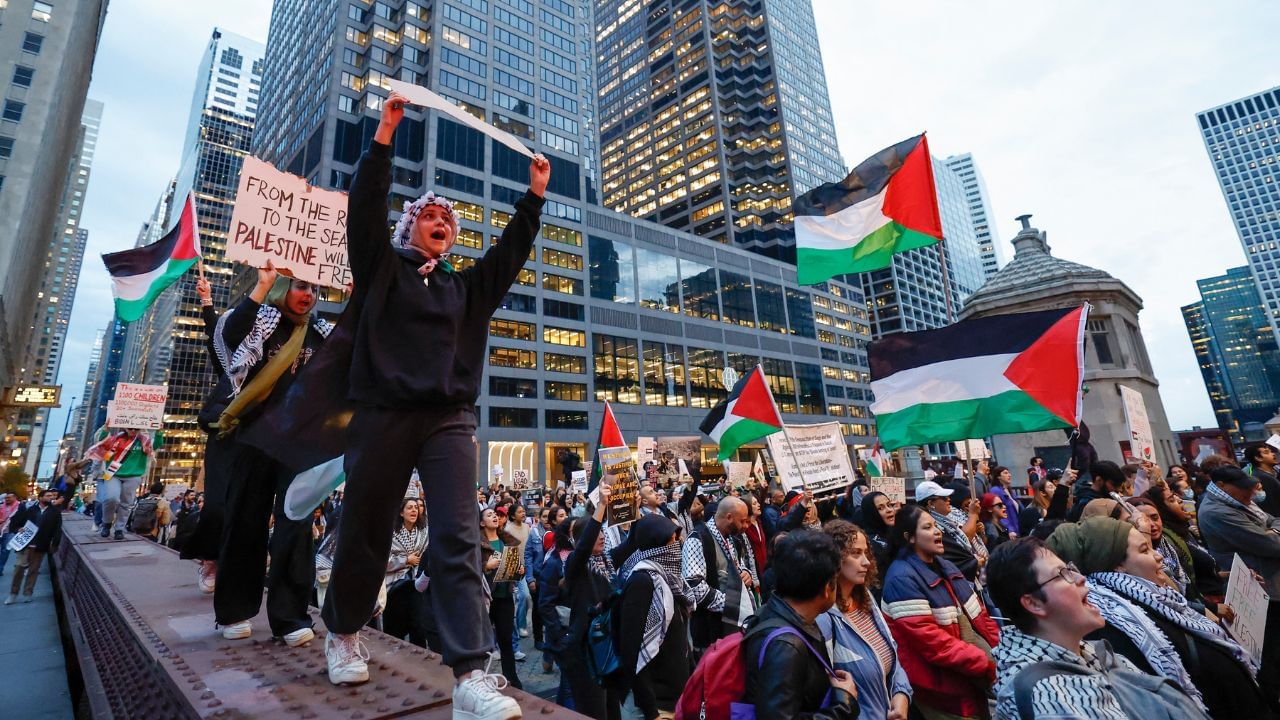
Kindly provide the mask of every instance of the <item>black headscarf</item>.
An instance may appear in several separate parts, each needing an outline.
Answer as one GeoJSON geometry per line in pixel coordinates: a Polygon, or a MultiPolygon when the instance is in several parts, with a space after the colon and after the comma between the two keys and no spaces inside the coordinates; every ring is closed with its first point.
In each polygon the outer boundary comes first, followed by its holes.
{"type": "Polygon", "coordinates": [[[877,491],[870,493],[863,497],[861,504],[861,524],[867,531],[877,533],[883,536],[888,537],[889,529],[885,524],[878,510],[875,506],[875,502],[878,497],[888,497],[885,493],[877,491]]]}

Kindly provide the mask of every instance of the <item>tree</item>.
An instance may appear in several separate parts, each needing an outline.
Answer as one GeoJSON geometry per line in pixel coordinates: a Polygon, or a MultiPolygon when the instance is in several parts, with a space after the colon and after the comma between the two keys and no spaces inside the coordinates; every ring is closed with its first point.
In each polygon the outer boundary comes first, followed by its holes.
{"type": "Polygon", "coordinates": [[[5,493],[12,493],[25,500],[28,496],[28,483],[31,477],[21,469],[18,465],[10,465],[5,469],[3,474],[0,478],[0,492],[5,493]]]}

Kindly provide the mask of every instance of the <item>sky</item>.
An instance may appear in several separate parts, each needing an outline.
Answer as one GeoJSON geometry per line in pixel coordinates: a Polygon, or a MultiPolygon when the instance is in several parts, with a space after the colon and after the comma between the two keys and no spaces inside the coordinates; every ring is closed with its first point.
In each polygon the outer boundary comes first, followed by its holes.
{"type": "MultiPolygon", "coordinates": [[[[1197,299],[1195,281],[1244,263],[1244,257],[1197,130],[1195,112],[1280,84],[1274,29],[1280,26],[1280,3],[1261,1],[1054,3],[813,0],[840,150],[847,166],[925,129],[937,157],[970,152],[984,177],[1007,260],[1018,214],[1031,213],[1033,224],[1046,232],[1055,255],[1106,270],[1132,287],[1145,300],[1140,319],[1172,429],[1216,424],[1178,308],[1197,299]]],[[[130,247],[169,178],[178,171],[199,60],[215,26],[266,42],[271,6],[264,0],[228,0],[176,3],[169,0],[117,0],[110,5],[88,95],[106,104],[81,225],[91,233],[59,377],[66,407],[52,413],[50,428],[60,428],[72,398],[81,396],[94,336],[111,320],[110,284],[98,255],[130,247]]],[[[41,470],[49,472],[54,458],[47,451],[41,470]]]]}

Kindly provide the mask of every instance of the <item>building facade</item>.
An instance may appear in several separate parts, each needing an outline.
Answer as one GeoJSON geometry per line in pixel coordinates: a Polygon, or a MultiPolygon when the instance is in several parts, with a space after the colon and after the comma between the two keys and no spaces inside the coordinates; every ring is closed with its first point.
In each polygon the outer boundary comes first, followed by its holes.
{"type": "Polygon", "coordinates": [[[107,402],[113,398],[116,384],[121,381],[123,364],[129,334],[128,325],[113,317],[102,332],[103,343],[99,361],[86,380],[86,387],[92,382],[92,390],[87,394],[84,423],[80,436],[80,447],[82,451],[92,445],[98,430],[104,427],[107,419],[107,402]]]}
{"type": "MultiPolygon", "coordinates": [[[[1141,393],[1154,439],[1156,462],[1165,468],[1181,459],[1165,413],[1140,326],[1141,298],[1127,285],[1104,271],[1053,256],[1047,241],[1047,234],[1030,226],[1028,214],[1020,217],[1022,228],[1013,241],[1015,257],[965,302],[959,319],[1091,305],[1087,321],[1084,384],[1083,419],[1091,431],[1091,441],[1101,460],[1122,462],[1129,451],[1129,436],[1118,386],[1124,385],[1141,393]]],[[[997,462],[1014,469],[1014,483],[1025,484],[1025,476],[1015,469],[1028,466],[1031,456],[1044,457],[1047,466],[1065,467],[1068,457],[1067,434],[1060,430],[994,436],[992,447],[997,462]]]]}
{"type": "Polygon", "coordinates": [[[1196,114],[1198,125],[1215,173],[1221,188],[1274,336],[1280,341],[1280,86],[1196,114]]]}
{"type": "Polygon", "coordinates": [[[104,332],[100,330],[96,334],[91,348],[87,370],[83,388],[79,396],[81,400],[76,408],[72,409],[67,434],[64,440],[64,446],[67,450],[68,455],[77,458],[82,456],[86,448],[83,444],[85,435],[85,428],[89,421],[94,403],[96,383],[104,346],[104,332]]]}
{"type": "Polygon", "coordinates": [[[988,191],[980,171],[969,152],[947,158],[943,162],[959,178],[963,188],[965,201],[968,206],[968,215],[978,247],[984,279],[993,276],[1005,262],[1003,251],[994,221],[995,216],[992,210],[988,191]]]}
{"type": "MultiPolygon", "coordinates": [[[[22,365],[34,331],[32,324],[45,271],[43,259],[60,235],[59,205],[49,199],[61,197],[69,176],[75,173],[73,161],[81,137],[82,117],[94,59],[107,4],[106,0],[71,0],[55,3],[33,0],[11,0],[0,6],[0,82],[4,82],[4,97],[0,99],[0,388],[23,380],[22,365]]],[[[7,437],[12,415],[0,414],[0,431],[7,437]]]]}
{"type": "Polygon", "coordinates": [[[791,204],[794,198],[816,185],[841,179],[845,174],[838,150],[810,0],[728,0],[713,5],[696,0],[596,0],[595,13],[603,204],[609,208],[768,256],[795,262],[791,204]]]}
{"type": "MultiPolygon", "coordinates": [[[[531,258],[492,323],[478,430],[480,466],[527,470],[538,484],[561,477],[558,454],[564,448],[586,456],[607,399],[612,405],[625,435],[700,435],[697,427],[711,406],[727,393],[721,381],[723,368],[763,365],[788,422],[840,421],[850,444],[874,443],[865,352],[869,331],[861,288],[837,281],[814,287],[798,286],[792,265],[594,205],[594,86],[591,3],[550,0],[447,0],[428,6],[413,2],[349,3],[336,10],[328,3],[280,0],[274,4],[254,154],[319,186],[347,189],[361,152],[371,140],[390,77],[424,84],[546,154],[553,166],[541,232],[531,258]]],[[[390,224],[402,203],[433,189],[453,200],[461,221],[451,261],[465,269],[496,240],[528,182],[528,159],[445,117],[409,107],[395,138],[390,224]]]]}
{"type": "Polygon", "coordinates": [[[1257,285],[1248,267],[1230,268],[1225,275],[1196,281],[1202,299],[1182,308],[1184,319],[1220,429],[1229,433],[1234,444],[1241,447],[1245,441],[1265,440],[1268,435],[1264,426],[1280,406],[1280,354],[1271,322],[1257,290],[1257,285]]]}

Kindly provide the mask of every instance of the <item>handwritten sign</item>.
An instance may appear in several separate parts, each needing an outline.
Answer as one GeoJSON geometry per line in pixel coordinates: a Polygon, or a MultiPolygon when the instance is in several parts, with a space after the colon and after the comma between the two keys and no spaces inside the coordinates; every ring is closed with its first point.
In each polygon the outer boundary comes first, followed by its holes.
{"type": "Polygon", "coordinates": [[[611,492],[606,510],[607,526],[622,526],[627,525],[639,519],[639,479],[636,472],[635,461],[629,448],[624,446],[615,448],[601,448],[598,454],[602,469],[601,483],[609,485],[611,492]]]}
{"type": "Polygon", "coordinates": [[[530,473],[528,469],[517,468],[512,470],[511,478],[512,480],[512,489],[518,491],[523,491],[531,489],[532,485],[530,473]]]}
{"type": "Polygon", "coordinates": [[[347,257],[347,197],[345,193],[312,187],[303,178],[282,172],[267,163],[252,157],[245,157],[226,244],[226,259],[247,263],[255,267],[265,267],[269,262],[284,274],[319,285],[343,289],[351,280],[347,257]]]}
{"type": "Polygon", "coordinates": [[[802,489],[803,485],[801,472],[809,490],[816,493],[842,488],[853,482],[854,473],[839,425],[833,422],[810,425],[785,425],[786,433],[790,438],[790,445],[781,433],[775,433],[767,437],[770,454],[774,460],[781,483],[785,490],[802,489]]]}
{"type": "Polygon", "coordinates": [[[1138,391],[1120,384],[1119,389],[1126,421],[1130,435],[1130,451],[1135,459],[1141,460],[1154,461],[1154,439],[1142,395],[1138,391]]]}
{"type": "Polygon", "coordinates": [[[1231,607],[1235,614],[1235,620],[1227,626],[1229,633],[1254,659],[1256,663],[1261,663],[1262,652],[1265,636],[1267,611],[1270,599],[1264,590],[1254,578],[1251,572],[1240,556],[1236,554],[1233,559],[1224,603],[1231,607]]]}
{"type": "Polygon", "coordinates": [[[494,583],[517,580],[523,567],[523,555],[520,551],[520,545],[505,546],[499,560],[499,565],[494,578],[494,583]]]}
{"type": "Polygon", "coordinates": [[[166,386],[128,383],[117,383],[115,397],[108,402],[107,426],[114,428],[127,428],[157,430],[163,427],[164,413],[167,396],[166,386]]]}
{"type": "Polygon", "coordinates": [[[957,458],[964,461],[968,461],[971,453],[974,460],[991,458],[991,454],[984,439],[975,439],[956,441],[953,443],[955,448],[957,458]]]}
{"type": "Polygon", "coordinates": [[[38,527],[33,521],[27,521],[26,526],[12,537],[8,545],[8,550],[15,552],[21,551],[33,540],[38,531],[38,527]]]}
{"type": "Polygon", "coordinates": [[[730,487],[745,487],[750,479],[752,479],[752,467],[751,463],[743,461],[738,461],[732,462],[726,461],[726,473],[727,485],[730,487]]]}
{"type": "Polygon", "coordinates": [[[900,505],[906,503],[905,479],[898,477],[872,477],[868,479],[870,492],[882,492],[891,500],[900,505]]]}

